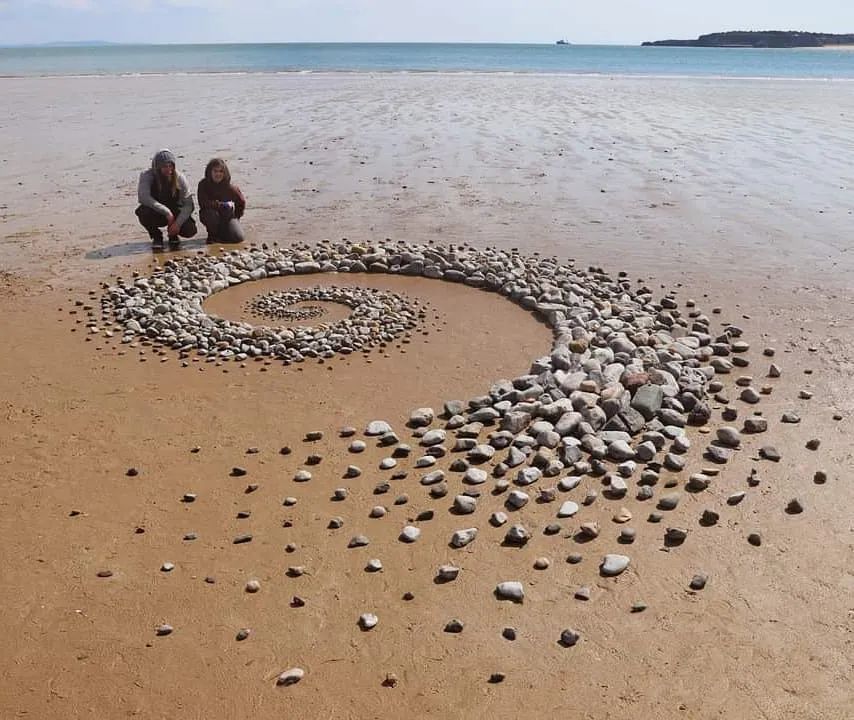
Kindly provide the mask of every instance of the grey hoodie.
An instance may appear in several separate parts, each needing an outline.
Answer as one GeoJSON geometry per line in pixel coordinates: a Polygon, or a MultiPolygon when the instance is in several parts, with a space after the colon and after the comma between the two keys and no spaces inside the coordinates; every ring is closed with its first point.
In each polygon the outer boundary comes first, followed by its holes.
{"type": "MultiPolygon", "coordinates": [[[[138,199],[140,204],[150,208],[167,218],[173,212],[169,207],[153,195],[157,180],[158,167],[165,164],[164,160],[174,163],[174,155],[166,150],[160,150],[152,160],[152,167],[140,174],[138,189],[138,199]]],[[[177,177],[178,195],[175,201],[177,211],[176,222],[180,228],[190,217],[194,209],[194,200],[187,181],[184,175],[176,170],[177,177]]]]}

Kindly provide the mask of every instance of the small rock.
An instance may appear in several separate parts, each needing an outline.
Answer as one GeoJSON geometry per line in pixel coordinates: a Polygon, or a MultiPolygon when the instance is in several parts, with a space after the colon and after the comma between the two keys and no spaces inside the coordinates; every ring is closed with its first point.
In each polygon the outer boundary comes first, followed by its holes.
{"type": "Polygon", "coordinates": [[[247,475],[247,469],[237,466],[232,468],[231,473],[230,473],[232,477],[241,477],[247,475]]]}
{"type": "Polygon", "coordinates": [[[695,591],[699,591],[704,589],[708,581],[708,576],[704,574],[697,574],[692,577],[689,585],[690,589],[695,591]]]}
{"type": "Polygon", "coordinates": [[[444,628],[444,632],[454,634],[458,634],[462,632],[464,628],[463,622],[458,619],[453,619],[447,623],[444,628]]]}
{"type": "Polygon", "coordinates": [[[477,528],[469,528],[463,530],[455,531],[452,536],[451,545],[455,548],[461,548],[466,546],[472,542],[477,536],[478,531],[477,528]]]}
{"type": "Polygon", "coordinates": [[[360,628],[364,631],[367,631],[375,627],[378,623],[378,618],[375,614],[369,613],[365,613],[360,615],[358,623],[360,628]]]}
{"type": "Polygon", "coordinates": [[[524,602],[524,589],[522,583],[517,581],[507,581],[499,583],[496,587],[495,594],[498,600],[508,600],[519,603],[524,602]]]}
{"type": "Polygon", "coordinates": [[[591,592],[589,587],[583,586],[578,589],[574,594],[575,599],[583,601],[589,601],[591,596],[591,592]]]}
{"type": "Polygon", "coordinates": [[[566,629],[562,631],[560,638],[560,644],[566,647],[570,647],[574,646],[578,642],[580,638],[580,634],[574,630],[570,629],[566,629]]]}
{"type": "Polygon", "coordinates": [[[771,446],[764,446],[759,450],[760,457],[767,460],[775,462],[779,462],[781,458],[781,454],[779,452],[775,447],[771,446]]]}
{"type": "Polygon", "coordinates": [[[540,557],[535,560],[534,564],[534,568],[538,570],[544,570],[550,568],[550,560],[545,557],[540,557]]]}
{"type": "Polygon", "coordinates": [[[366,536],[362,535],[358,535],[351,538],[348,544],[348,548],[353,548],[364,547],[368,545],[370,541],[366,536]]]}
{"type": "Polygon", "coordinates": [[[247,628],[242,628],[237,632],[235,640],[240,641],[244,641],[249,637],[251,633],[251,629],[247,628]]]}
{"type": "Polygon", "coordinates": [[[756,547],[761,546],[762,542],[761,537],[759,533],[752,533],[748,535],[747,539],[750,544],[756,547]]]}
{"type": "Polygon", "coordinates": [[[297,667],[288,670],[280,674],[277,679],[277,686],[288,686],[293,685],[301,681],[305,675],[305,671],[302,669],[297,667]]]}
{"type": "Polygon", "coordinates": [[[506,677],[505,673],[500,672],[496,672],[491,674],[488,681],[491,684],[498,684],[503,682],[506,677]]]}
{"type": "Polygon", "coordinates": [[[261,586],[259,580],[253,579],[247,582],[245,586],[245,591],[249,593],[256,593],[260,590],[261,586]]]}
{"type": "Polygon", "coordinates": [[[611,577],[619,575],[626,570],[630,563],[630,558],[626,556],[617,554],[606,554],[604,557],[600,566],[600,571],[602,575],[611,577]]]}
{"type": "Polygon", "coordinates": [[[163,572],[171,572],[175,567],[174,563],[168,562],[164,562],[161,566],[160,570],[163,572]]]}
{"type": "Polygon", "coordinates": [[[791,515],[794,514],[799,514],[803,512],[804,508],[802,502],[797,498],[792,498],[788,503],[786,507],[786,513],[791,515]]]}
{"type": "Polygon", "coordinates": [[[421,529],[410,525],[404,527],[399,536],[399,540],[406,543],[415,543],[419,538],[421,533],[421,529]]]}
{"type": "Polygon", "coordinates": [[[808,449],[813,451],[817,450],[820,446],[821,442],[819,439],[811,439],[807,441],[805,447],[808,449]]]}
{"type": "Polygon", "coordinates": [[[233,540],[233,544],[243,544],[251,542],[254,537],[250,534],[242,534],[237,536],[233,540]]]}
{"type": "Polygon", "coordinates": [[[166,636],[171,634],[174,630],[172,626],[168,624],[163,624],[156,627],[155,632],[157,636],[166,636]]]}
{"type": "Polygon", "coordinates": [[[636,601],[638,602],[633,603],[631,607],[631,613],[639,613],[643,612],[648,608],[647,604],[641,601],[636,601]]]}

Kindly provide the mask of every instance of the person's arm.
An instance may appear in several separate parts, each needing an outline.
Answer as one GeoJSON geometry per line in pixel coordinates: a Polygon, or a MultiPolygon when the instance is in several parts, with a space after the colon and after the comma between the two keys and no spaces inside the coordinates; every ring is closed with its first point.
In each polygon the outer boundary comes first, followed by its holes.
{"type": "Polygon", "coordinates": [[[193,197],[185,177],[181,174],[178,178],[179,197],[178,202],[179,211],[175,221],[176,225],[180,228],[191,215],[194,209],[194,204],[193,197]]]}
{"type": "Polygon", "coordinates": [[[150,171],[145,171],[140,175],[138,187],[138,200],[141,205],[148,207],[161,214],[168,219],[173,215],[168,207],[154,199],[151,193],[151,184],[153,180],[150,171]]]}
{"type": "Polygon", "coordinates": [[[231,187],[233,199],[235,206],[235,218],[240,219],[243,215],[246,208],[246,202],[245,197],[239,187],[232,185],[231,187]]]}

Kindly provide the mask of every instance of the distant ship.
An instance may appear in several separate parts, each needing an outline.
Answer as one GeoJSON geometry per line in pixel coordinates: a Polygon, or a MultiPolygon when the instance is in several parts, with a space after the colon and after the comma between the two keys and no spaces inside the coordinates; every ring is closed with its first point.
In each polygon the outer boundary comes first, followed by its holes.
{"type": "Polygon", "coordinates": [[[565,39],[561,39],[556,42],[556,45],[569,45],[572,44],[565,39]]]}

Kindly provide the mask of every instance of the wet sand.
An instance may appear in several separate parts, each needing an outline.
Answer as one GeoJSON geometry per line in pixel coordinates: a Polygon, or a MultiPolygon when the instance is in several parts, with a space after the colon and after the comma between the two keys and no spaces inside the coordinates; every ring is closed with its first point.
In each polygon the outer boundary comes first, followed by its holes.
{"type": "MultiPolygon", "coordinates": [[[[305,717],[513,717],[568,712],[584,718],[844,718],[849,710],[852,616],[850,438],[854,260],[850,242],[854,100],[835,83],[480,76],[272,76],[0,79],[8,109],[0,133],[7,154],[0,162],[0,281],[5,349],[0,355],[1,529],[4,564],[0,717],[305,717]],[[674,521],[692,529],[685,546],[662,553],[661,530],[643,521],[650,507],[627,499],[638,532],[631,571],[612,582],[595,572],[600,553],[618,550],[613,502],[593,507],[603,535],[587,545],[539,532],[523,551],[501,547],[487,530],[488,504],[472,518],[455,518],[418,488],[416,471],[380,500],[373,493],[384,452],[373,447],[355,459],[334,431],[382,417],[401,429],[410,409],[485,393],[494,381],[521,373],[551,344],[547,328],[496,295],[446,283],[369,276],[369,284],[408,294],[429,305],[429,332],[387,352],[286,368],[274,363],[180,365],[176,355],[86,337],[76,299],[96,305],[100,284],[158,264],[133,216],[136,175],[163,144],[172,146],[194,185],[209,155],[223,154],[250,201],[245,225],[251,242],[285,244],[337,237],[489,244],[566,257],[669,287],[744,328],[757,381],[768,369],[760,349],[772,345],[785,372],[760,407],[773,427],[768,437],[750,438],[707,496],[687,496],[674,521]],[[784,451],[783,463],[759,465],[764,483],[735,509],[724,505],[728,492],[742,488],[759,445],[767,441],[784,451]],[[401,525],[429,506],[438,511],[417,545],[396,542],[401,525]],[[527,603],[509,607],[490,596],[496,581],[525,581],[527,603]],[[446,547],[451,531],[478,524],[485,536],[461,552],[446,547]],[[295,486],[291,477],[313,451],[325,456],[311,483],[295,486]],[[459,580],[447,586],[431,582],[436,565],[452,561],[464,567],[459,580]],[[389,504],[399,491],[412,499],[379,521],[366,517],[373,504],[389,504]],[[275,688],[275,675],[294,665],[308,670],[299,686],[275,688]],[[566,625],[582,630],[582,643],[568,650],[555,642],[566,625]],[[712,579],[701,595],[685,591],[691,575],[702,570],[712,579]],[[695,519],[709,506],[723,514],[716,528],[700,528],[695,519]],[[381,624],[368,634],[355,626],[361,612],[377,612],[381,624]],[[341,471],[353,461],[366,471],[358,481],[342,481],[341,471]],[[793,495],[804,500],[805,513],[789,517],[782,510],[793,495]],[[346,540],[363,531],[372,546],[347,552],[346,540]],[[467,622],[459,637],[441,632],[452,616],[467,622]],[[331,490],[346,484],[352,493],[344,504],[330,501],[331,490]],[[381,557],[385,570],[375,576],[362,570],[370,557],[381,557]],[[164,621],[177,628],[169,638],[155,638],[153,628],[164,621]],[[801,413],[801,425],[778,424],[787,409],[801,413]],[[545,554],[553,561],[549,571],[533,571],[533,560],[545,554]],[[571,597],[580,584],[593,589],[587,604],[571,597]],[[256,596],[242,592],[250,576],[263,582],[256,596]],[[514,644],[500,637],[505,624],[520,629],[514,644]],[[325,430],[321,443],[303,443],[304,432],[325,430]],[[283,570],[300,563],[310,572],[288,579],[283,570]],[[178,105],[167,133],[157,118],[178,105]],[[239,532],[253,532],[252,544],[231,545],[239,532]],[[325,527],[334,514],[346,519],[341,531],[325,527]],[[585,555],[578,567],[563,562],[570,551],[585,555]],[[500,686],[485,682],[497,670],[509,675],[500,686]],[[250,639],[235,643],[238,628],[252,627],[250,639]],[[759,549],[745,541],[756,530],[764,537],[759,549]],[[628,612],[636,599],[650,605],[645,613],[628,612]],[[228,476],[236,464],[249,470],[245,479],[228,476]],[[292,594],[306,598],[305,608],[288,607],[292,594]],[[823,486],[812,483],[818,468],[830,476],[823,486]],[[804,449],[809,438],[823,439],[818,452],[804,449]],[[399,678],[396,688],[381,686],[388,672],[399,678]],[[184,492],[199,493],[195,504],[180,503],[184,492]],[[800,387],[816,392],[810,401],[797,399],[800,387]],[[285,495],[299,496],[293,509],[281,506],[285,495]]],[[[254,290],[246,284],[209,300],[209,309],[236,318],[254,290]]],[[[540,531],[554,514],[533,502],[517,516],[540,531]]],[[[694,433],[689,468],[699,468],[702,437],[694,433]]],[[[186,252],[207,251],[197,238],[186,252]]]]}

